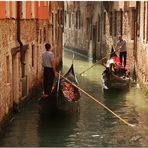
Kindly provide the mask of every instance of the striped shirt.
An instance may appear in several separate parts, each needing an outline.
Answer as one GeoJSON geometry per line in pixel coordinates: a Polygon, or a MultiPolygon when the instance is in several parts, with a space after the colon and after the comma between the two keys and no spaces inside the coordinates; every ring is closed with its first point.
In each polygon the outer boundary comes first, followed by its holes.
{"type": "Polygon", "coordinates": [[[51,62],[54,58],[54,56],[53,52],[49,51],[45,51],[42,55],[42,65],[43,67],[47,67],[52,68],[52,66],[51,62]]]}

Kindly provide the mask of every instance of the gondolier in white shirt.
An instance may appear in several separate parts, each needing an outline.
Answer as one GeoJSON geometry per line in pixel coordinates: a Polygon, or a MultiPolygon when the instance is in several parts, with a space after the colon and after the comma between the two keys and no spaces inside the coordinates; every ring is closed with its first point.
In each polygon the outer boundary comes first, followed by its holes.
{"type": "Polygon", "coordinates": [[[126,42],[123,38],[122,40],[122,36],[120,35],[119,34],[118,39],[115,50],[116,51],[120,50],[119,56],[120,58],[120,62],[122,66],[122,61],[124,58],[124,67],[126,67],[126,63],[127,53],[126,46],[126,42]]]}
{"type": "Polygon", "coordinates": [[[54,80],[54,78],[57,78],[56,65],[54,54],[51,50],[51,45],[48,43],[46,43],[45,46],[46,51],[42,54],[42,65],[44,69],[43,76],[44,90],[44,94],[46,95],[50,95],[52,88],[54,80]]]}

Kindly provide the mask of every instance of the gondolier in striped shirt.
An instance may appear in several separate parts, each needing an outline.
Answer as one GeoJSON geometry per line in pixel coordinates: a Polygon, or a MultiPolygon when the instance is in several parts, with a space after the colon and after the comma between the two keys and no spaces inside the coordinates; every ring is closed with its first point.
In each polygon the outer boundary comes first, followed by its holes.
{"type": "Polygon", "coordinates": [[[51,45],[48,43],[46,43],[45,46],[46,51],[42,54],[42,65],[44,69],[43,76],[44,90],[44,94],[46,95],[50,95],[52,88],[54,80],[54,78],[57,78],[56,65],[54,54],[51,50],[51,45]]]}

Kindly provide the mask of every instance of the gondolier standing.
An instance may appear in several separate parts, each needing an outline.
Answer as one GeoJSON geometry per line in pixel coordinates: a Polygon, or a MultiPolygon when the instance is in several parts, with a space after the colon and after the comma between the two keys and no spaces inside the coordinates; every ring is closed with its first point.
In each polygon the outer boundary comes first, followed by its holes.
{"type": "Polygon", "coordinates": [[[120,50],[119,56],[120,58],[120,62],[122,66],[122,60],[124,57],[124,67],[126,67],[126,61],[127,53],[126,46],[126,42],[123,38],[122,40],[122,36],[120,34],[118,38],[119,40],[118,39],[117,44],[115,50],[116,51],[120,50]]]}
{"type": "Polygon", "coordinates": [[[51,45],[48,43],[46,43],[45,46],[46,51],[42,54],[42,65],[44,69],[43,76],[44,90],[44,94],[46,95],[50,95],[52,88],[54,80],[54,77],[57,78],[56,65],[54,54],[51,50],[51,45]]]}

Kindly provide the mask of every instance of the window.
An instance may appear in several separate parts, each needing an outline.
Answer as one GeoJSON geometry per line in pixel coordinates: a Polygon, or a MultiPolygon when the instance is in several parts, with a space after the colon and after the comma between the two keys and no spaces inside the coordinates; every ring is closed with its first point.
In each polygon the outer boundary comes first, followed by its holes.
{"type": "Polygon", "coordinates": [[[71,12],[69,12],[69,28],[71,28],[71,12]]]}
{"type": "MultiPolygon", "coordinates": [[[[148,43],[148,17],[147,19],[147,38],[146,39],[148,43]]],[[[147,3],[147,17],[148,15],[148,1],[147,3]]]]}
{"type": "Polygon", "coordinates": [[[35,10],[34,5],[35,7],[35,2],[33,0],[31,3],[31,17],[34,18],[35,16],[35,10]]]}
{"type": "Polygon", "coordinates": [[[78,11],[76,11],[76,30],[78,27],[78,11]]]}
{"type": "Polygon", "coordinates": [[[35,45],[32,45],[32,67],[34,67],[35,55],[35,49],[34,51],[35,45]]]}
{"type": "Polygon", "coordinates": [[[72,25],[76,26],[75,25],[74,14],[73,12],[72,14],[72,25]]]}
{"type": "Polygon", "coordinates": [[[64,20],[65,26],[66,28],[67,18],[67,11],[64,11],[64,20]]]}
{"type": "Polygon", "coordinates": [[[59,42],[61,38],[61,31],[59,25],[58,27],[58,38],[59,42]]]}
{"type": "Polygon", "coordinates": [[[60,10],[58,8],[57,13],[57,24],[60,24],[60,10]]]}
{"type": "Polygon", "coordinates": [[[25,19],[26,17],[26,2],[24,1],[22,1],[22,19],[25,19]]]}
{"type": "Polygon", "coordinates": [[[44,27],[44,42],[46,42],[46,27],[44,27]]]}
{"type": "Polygon", "coordinates": [[[89,33],[89,31],[90,27],[89,29],[90,25],[90,19],[88,18],[86,18],[86,33],[88,36],[89,33]]]}
{"type": "Polygon", "coordinates": [[[146,40],[148,43],[148,1],[147,4],[147,31],[146,40]]]}
{"type": "Polygon", "coordinates": [[[103,30],[103,34],[106,34],[106,12],[104,12],[104,25],[103,30]]]}
{"type": "Polygon", "coordinates": [[[64,10],[61,9],[61,18],[60,16],[61,21],[61,25],[64,25],[64,10]]]}
{"type": "Polygon", "coordinates": [[[10,83],[10,65],[9,56],[7,56],[6,59],[6,64],[7,68],[6,77],[7,80],[5,81],[8,83],[10,83]]]}
{"type": "Polygon", "coordinates": [[[44,6],[48,6],[47,5],[46,3],[48,2],[44,1],[44,6]]]}
{"type": "Polygon", "coordinates": [[[90,40],[92,40],[92,18],[90,18],[90,40]]]}
{"type": "Polygon", "coordinates": [[[6,1],[6,17],[9,18],[10,16],[10,2],[8,1],[6,1]]]}
{"type": "Polygon", "coordinates": [[[145,20],[146,14],[145,16],[146,8],[146,3],[144,1],[144,5],[143,18],[143,39],[145,39],[145,20]]]}
{"type": "Polygon", "coordinates": [[[112,16],[112,12],[110,12],[110,36],[112,36],[112,18],[113,20],[112,16]]]}
{"type": "MultiPolygon", "coordinates": [[[[137,4],[137,8],[136,8],[138,12],[137,15],[138,13],[137,20],[137,36],[140,36],[140,2],[138,0],[137,4]]],[[[148,4],[147,7],[148,9],[148,4]]],[[[147,14],[148,14],[148,13],[147,12],[147,14]]],[[[147,25],[147,27],[148,27],[148,26],[147,25]]],[[[147,30],[148,30],[148,29],[147,28],[147,30]]]]}
{"type": "Polygon", "coordinates": [[[81,18],[80,9],[78,12],[79,24],[79,28],[80,30],[81,22],[81,18]]]}
{"type": "Polygon", "coordinates": [[[12,5],[12,17],[15,18],[16,18],[16,1],[11,1],[12,5]]]}
{"type": "Polygon", "coordinates": [[[123,27],[122,24],[123,26],[123,12],[124,11],[120,10],[120,35],[122,35],[122,31],[123,27]]]}
{"type": "Polygon", "coordinates": [[[81,23],[80,19],[81,17],[80,11],[79,9],[76,13],[76,29],[80,29],[81,23]]]}
{"type": "Polygon", "coordinates": [[[56,23],[55,28],[55,33],[54,37],[56,37],[53,39],[57,40],[58,38],[58,24],[57,26],[58,22],[58,14],[56,12],[55,17],[55,25],[56,23]]]}
{"type": "Polygon", "coordinates": [[[40,29],[40,45],[42,42],[42,29],[40,29]]]}
{"type": "Polygon", "coordinates": [[[53,41],[54,37],[53,39],[54,33],[54,26],[53,28],[54,24],[53,26],[54,22],[54,14],[52,12],[52,43],[53,41]]]}
{"type": "Polygon", "coordinates": [[[135,14],[136,12],[135,11],[137,10],[133,9],[132,10],[132,15],[131,13],[132,17],[131,15],[132,20],[131,24],[132,22],[131,27],[131,40],[134,40],[135,34],[135,14]]]}
{"type": "Polygon", "coordinates": [[[98,42],[100,42],[100,16],[98,14],[98,42]]]}
{"type": "Polygon", "coordinates": [[[117,34],[117,11],[115,11],[114,14],[114,36],[118,35],[117,34]]]}

